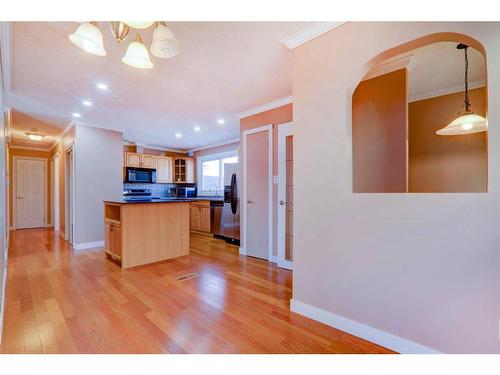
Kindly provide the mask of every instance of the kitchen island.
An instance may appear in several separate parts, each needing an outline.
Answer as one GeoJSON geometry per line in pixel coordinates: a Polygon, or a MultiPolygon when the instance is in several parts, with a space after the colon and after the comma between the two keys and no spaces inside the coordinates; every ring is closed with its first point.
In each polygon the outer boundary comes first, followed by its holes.
{"type": "Polygon", "coordinates": [[[121,262],[122,269],[138,266],[161,261],[168,259],[189,255],[190,217],[190,203],[195,199],[165,199],[159,200],[129,201],[125,200],[113,201],[104,201],[105,241],[105,253],[121,262]]]}

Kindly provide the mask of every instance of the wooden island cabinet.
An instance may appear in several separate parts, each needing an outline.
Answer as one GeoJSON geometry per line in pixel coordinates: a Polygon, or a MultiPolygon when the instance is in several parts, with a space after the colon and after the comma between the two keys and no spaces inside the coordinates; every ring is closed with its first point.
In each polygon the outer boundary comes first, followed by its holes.
{"type": "Polygon", "coordinates": [[[137,202],[115,201],[104,201],[105,238],[105,253],[121,262],[122,269],[143,265],[177,257],[189,255],[190,217],[190,202],[183,201],[137,202]]]}

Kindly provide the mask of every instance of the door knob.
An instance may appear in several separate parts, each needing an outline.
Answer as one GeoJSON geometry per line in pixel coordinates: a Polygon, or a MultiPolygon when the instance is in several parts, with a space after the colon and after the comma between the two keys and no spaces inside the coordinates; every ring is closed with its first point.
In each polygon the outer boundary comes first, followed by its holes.
{"type": "Polygon", "coordinates": [[[24,197],[18,196],[17,199],[22,200],[20,199],[24,199],[24,197]]]}
{"type": "Polygon", "coordinates": [[[280,200],[279,203],[280,205],[284,205],[287,203],[283,200],[280,200]]]}
{"type": "Polygon", "coordinates": [[[255,203],[255,202],[251,200],[247,200],[248,205],[249,204],[251,204],[255,203]]]}

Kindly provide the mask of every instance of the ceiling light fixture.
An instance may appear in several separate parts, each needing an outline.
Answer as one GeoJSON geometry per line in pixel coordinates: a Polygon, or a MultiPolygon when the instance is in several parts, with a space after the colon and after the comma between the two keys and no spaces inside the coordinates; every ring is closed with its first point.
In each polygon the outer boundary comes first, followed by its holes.
{"type": "Polygon", "coordinates": [[[79,113],[73,113],[72,116],[76,118],[80,118],[81,116],[81,114],[79,113]]]}
{"type": "Polygon", "coordinates": [[[148,28],[154,24],[154,20],[153,22],[149,21],[124,21],[125,24],[132,28],[137,29],[144,29],[148,28]]]}
{"type": "Polygon", "coordinates": [[[177,133],[175,134],[176,138],[182,138],[182,134],[181,133],[177,133]]]}
{"type": "MultiPolygon", "coordinates": [[[[111,32],[118,44],[126,39],[131,27],[138,31],[146,29],[155,24],[150,49],[153,56],[160,58],[168,58],[176,56],[179,52],[179,42],[171,30],[164,21],[150,22],[110,21],[111,32]]],[[[87,52],[100,56],[106,56],[103,43],[103,36],[96,22],[90,22],[82,23],[75,32],[69,35],[69,39],[76,45],[87,52]]],[[[147,49],[143,43],[141,35],[137,33],[136,40],[128,46],[126,54],[122,59],[124,63],[135,68],[146,69],[151,69],[153,64],[149,57],[147,49]]]]}
{"type": "Polygon", "coordinates": [[[217,119],[217,123],[220,125],[224,124],[225,122],[225,120],[223,119],[219,119],[218,121],[217,119]]]}
{"type": "Polygon", "coordinates": [[[154,66],[149,57],[149,55],[146,47],[144,46],[142,38],[139,32],[137,32],[135,41],[130,43],[127,49],[126,55],[122,58],[122,62],[129,66],[141,69],[150,69],[154,66]]]}
{"type": "Polygon", "coordinates": [[[114,37],[117,42],[120,43],[124,40],[125,40],[129,33],[129,26],[123,22],[119,21],[111,21],[110,24],[111,30],[114,37]]]}
{"type": "Polygon", "coordinates": [[[39,141],[43,139],[44,135],[40,134],[32,133],[25,133],[30,139],[35,141],[39,141]]]}
{"type": "Polygon", "coordinates": [[[179,51],[179,42],[174,35],[171,29],[167,27],[166,23],[161,21],[156,23],[155,31],[154,29],[153,34],[153,39],[152,43],[150,47],[151,53],[155,56],[159,58],[168,58],[173,57],[177,55],[179,51]]]}
{"type": "Polygon", "coordinates": [[[197,132],[201,131],[201,127],[200,126],[196,126],[195,125],[194,130],[197,132]]]}
{"type": "Polygon", "coordinates": [[[457,45],[457,49],[464,49],[465,66],[464,85],[465,83],[464,98],[464,112],[458,114],[460,115],[446,126],[436,131],[436,134],[441,135],[459,135],[470,134],[485,131],[487,130],[487,121],[484,117],[477,115],[470,109],[471,107],[470,101],[468,95],[468,46],[461,43],[457,45]]]}
{"type": "Polygon", "coordinates": [[[96,22],[87,22],[81,24],[76,31],[69,35],[68,37],[71,42],[83,50],[92,54],[99,56],[104,56],[107,54],[104,48],[103,41],[103,36],[96,22]]]}
{"type": "Polygon", "coordinates": [[[104,91],[108,89],[108,86],[106,84],[102,83],[99,83],[95,86],[99,89],[104,91]]]}
{"type": "Polygon", "coordinates": [[[84,105],[89,107],[93,105],[91,101],[87,100],[83,100],[82,103],[84,105]]]}

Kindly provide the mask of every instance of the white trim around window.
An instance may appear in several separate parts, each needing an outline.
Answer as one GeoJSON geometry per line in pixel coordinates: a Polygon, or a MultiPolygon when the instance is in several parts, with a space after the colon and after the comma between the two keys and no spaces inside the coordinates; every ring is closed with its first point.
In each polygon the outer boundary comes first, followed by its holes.
{"type": "Polygon", "coordinates": [[[204,155],[197,158],[196,162],[197,166],[197,179],[198,195],[211,195],[215,194],[218,195],[222,195],[224,190],[223,181],[222,182],[223,176],[222,177],[223,170],[222,159],[233,157],[239,157],[239,150],[237,147],[236,149],[224,152],[217,153],[204,155]],[[216,193],[213,191],[203,190],[203,180],[202,168],[203,162],[210,161],[213,160],[219,160],[220,176],[220,181],[219,188],[216,193]]]}

